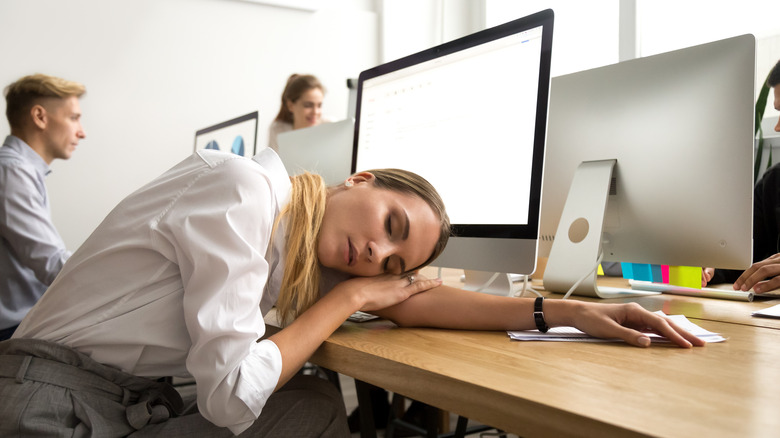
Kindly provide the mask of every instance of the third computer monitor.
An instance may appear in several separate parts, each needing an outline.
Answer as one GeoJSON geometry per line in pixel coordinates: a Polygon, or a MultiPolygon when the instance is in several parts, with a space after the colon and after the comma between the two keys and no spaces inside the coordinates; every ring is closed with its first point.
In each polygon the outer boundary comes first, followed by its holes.
{"type": "MultiPolygon", "coordinates": [[[[590,224],[590,235],[597,239],[605,261],[743,269],[751,264],[755,69],[755,39],[751,34],[553,78],[551,84],[550,109],[542,200],[540,256],[551,256],[544,277],[546,290],[552,262],[576,279],[595,268],[598,254],[578,255],[576,241],[584,238],[582,226],[590,224]],[[601,207],[604,228],[594,227],[598,214],[578,222],[586,214],[576,210],[565,222],[561,218],[569,191],[581,189],[584,183],[571,184],[582,162],[596,163],[613,162],[611,179],[597,184],[608,184],[606,208],[601,207]],[[558,255],[553,253],[560,240],[564,249],[558,255]]],[[[586,195],[579,194],[569,204],[583,203],[587,207],[601,201],[583,200],[586,195]]],[[[584,285],[592,286],[594,275],[584,285]]]]}

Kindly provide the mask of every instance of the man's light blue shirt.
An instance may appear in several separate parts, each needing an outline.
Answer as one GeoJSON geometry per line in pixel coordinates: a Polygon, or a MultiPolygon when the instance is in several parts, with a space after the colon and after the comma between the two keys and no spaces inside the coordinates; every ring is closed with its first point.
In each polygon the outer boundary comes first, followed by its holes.
{"type": "Polygon", "coordinates": [[[18,137],[8,135],[0,151],[0,329],[17,326],[39,299],[57,275],[71,253],[66,249],[62,239],[52,223],[47,193],[44,180],[50,169],[47,163],[30,147],[18,137]]]}

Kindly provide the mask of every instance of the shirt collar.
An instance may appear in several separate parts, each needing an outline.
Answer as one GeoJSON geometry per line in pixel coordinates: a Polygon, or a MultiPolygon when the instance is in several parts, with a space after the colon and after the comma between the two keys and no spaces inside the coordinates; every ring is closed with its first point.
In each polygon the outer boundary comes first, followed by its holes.
{"type": "Polygon", "coordinates": [[[252,159],[260,164],[268,173],[273,182],[273,186],[275,194],[281,206],[286,205],[289,200],[292,185],[287,172],[279,156],[270,148],[265,148],[259,153],[252,158],[252,159]]]}
{"type": "Polygon", "coordinates": [[[28,162],[34,165],[36,169],[40,174],[45,176],[51,173],[51,168],[36,151],[21,139],[13,135],[8,135],[4,142],[3,147],[7,147],[20,155],[28,162]]]}

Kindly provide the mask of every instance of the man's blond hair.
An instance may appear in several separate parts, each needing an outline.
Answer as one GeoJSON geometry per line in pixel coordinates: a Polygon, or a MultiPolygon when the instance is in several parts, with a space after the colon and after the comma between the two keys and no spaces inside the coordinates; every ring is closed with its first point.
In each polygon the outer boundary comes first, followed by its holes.
{"type": "Polygon", "coordinates": [[[32,75],[24,76],[6,87],[4,93],[6,100],[6,116],[12,129],[21,128],[31,108],[46,98],[57,98],[64,99],[72,96],[81,97],[86,91],[85,86],[79,83],[48,75],[38,73],[32,75]]]}

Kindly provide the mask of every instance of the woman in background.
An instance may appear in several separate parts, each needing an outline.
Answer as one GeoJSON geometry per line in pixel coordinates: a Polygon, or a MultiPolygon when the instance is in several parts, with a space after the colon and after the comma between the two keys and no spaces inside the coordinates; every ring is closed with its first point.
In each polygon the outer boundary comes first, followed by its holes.
{"type": "Polygon", "coordinates": [[[281,98],[281,104],[278,114],[269,127],[268,147],[278,152],[277,135],[284,132],[318,125],[323,122],[322,117],[322,107],[325,91],[320,81],[313,75],[304,75],[294,74],[289,77],[281,98]]]}

